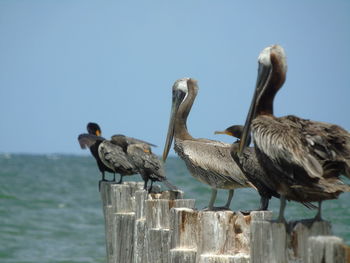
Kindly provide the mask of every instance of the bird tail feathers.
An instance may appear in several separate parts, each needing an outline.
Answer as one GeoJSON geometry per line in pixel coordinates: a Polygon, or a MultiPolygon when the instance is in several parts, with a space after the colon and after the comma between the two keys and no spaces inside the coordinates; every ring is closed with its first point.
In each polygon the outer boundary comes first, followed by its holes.
{"type": "Polygon", "coordinates": [[[165,183],[163,184],[171,190],[175,191],[179,190],[178,187],[175,186],[166,179],[162,180],[162,183],[165,183]]]}

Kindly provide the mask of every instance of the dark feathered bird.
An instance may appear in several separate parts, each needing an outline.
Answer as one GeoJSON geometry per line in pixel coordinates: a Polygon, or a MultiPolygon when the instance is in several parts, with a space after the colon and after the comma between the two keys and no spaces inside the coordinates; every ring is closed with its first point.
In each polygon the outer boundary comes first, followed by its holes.
{"type": "Polygon", "coordinates": [[[338,177],[343,174],[350,177],[350,134],[345,130],[337,125],[303,119],[295,116],[275,117],[273,113],[273,101],[276,94],[285,81],[287,68],[285,53],[282,47],[277,44],[266,48],[261,52],[258,59],[259,65],[256,88],[246,121],[238,153],[242,154],[247,146],[246,141],[252,131],[257,159],[268,177],[273,189],[280,195],[281,205],[278,220],[284,222],[284,212],[286,200],[292,200],[300,202],[319,202],[319,210],[315,219],[321,219],[321,201],[329,199],[336,199],[343,191],[349,191],[350,187],[342,182],[338,177]]]}
{"type": "Polygon", "coordinates": [[[159,181],[164,183],[168,187],[172,190],[179,190],[175,186],[170,183],[166,178],[163,166],[161,162],[156,155],[152,153],[151,148],[148,144],[140,143],[135,144],[131,144],[127,149],[128,156],[130,157],[134,164],[138,172],[142,177],[144,181],[144,188],[146,191],[147,187],[148,181],[151,180],[151,185],[148,191],[151,191],[152,187],[154,181],[159,181]]]}
{"type": "Polygon", "coordinates": [[[173,91],[172,106],[167,137],[163,153],[163,160],[165,161],[169,152],[174,137],[175,139],[174,148],[176,152],[184,161],[191,175],[203,183],[208,184],[212,189],[212,193],[208,208],[209,210],[218,209],[213,206],[216,199],[217,189],[226,189],[230,191],[224,209],[229,209],[235,188],[250,187],[248,180],[237,165],[232,159],[230,155],[230,149],[231,145],[217,141],[197,138],[193,138],[187,130],[187,118],[197,94],[198,88],[196,80],[184,78],[176,81],[173,87],[173,91]]]}
{"type": "Polygon", "coordinates": [[[145,182],[145,188],[146,190],[148,180],[155,181],[162,181],[169,187],[172,189],[176,189],[176,187],[170,184],[166,179],[162,165],[158,158],[151,152],[151,146],[155,146],[155,145],[139,139],[128,137],[124,135],[113,135],[111,140],[107,140],[100,136],[101,134],[101,130],[97,123],[89,123],[87,127],[89,134],[83,134],[79,135],[78,139],[81,146],[83,148],[89,147],[96,160],[103,177],[102,180],[105,180],[104,175],[104,171],[120,174],[120,179],[118,183],[122,183],[124,176],[140,173],[145,182]],[[145,150],[140,151],[141,148],[145,150]]]}
{"type": "Polygon", "coordinates": [[[82,149],[89,148],[91,153],[96,160],[97,164],[98,167],[102,175],[102,181],[106,181],[105,176],[105,172],[108,172],[113,173],[114,177],[113,181],[115,181],[115,171],[110,168],[103,163],[99,155],[98,150],[99,147],[102,142],[106,139],[100,136],[102,133],[100,128],[98,124],[96,123],[89,123],[88,122],[87,127],[88,134],[81,134],[78,136],[78,140],[80,145],[82,149]]]}
{"type": "MultiPolygon", "coordinates": [[[[269,201],[272,196],[279,198],[280,196],[271,186],[267,177],[265,174],[264,170],[260,165],[256,157],[254,147],[248,147],[239,155],[237,155],[239,144],[238,140],[231,145],[231,156],[254,187],[258,192],[261,198],[260,201],[260,206],[258,210],[268,210],[269,201]]],[[[223,131],[216,131],[215,134],[225,134],[240,139],[243,131],[244,126],[240,125],[234,125],[229,127],[223,131]]],[[[247,143],[248,146],[250,144],[250,140],[247,143]]]]}

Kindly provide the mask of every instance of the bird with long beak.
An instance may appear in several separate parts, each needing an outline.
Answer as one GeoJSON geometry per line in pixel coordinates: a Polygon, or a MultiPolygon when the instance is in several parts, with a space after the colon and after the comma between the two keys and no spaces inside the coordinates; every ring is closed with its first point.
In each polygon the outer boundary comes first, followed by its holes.
{"type": "Polygon", "coordinates": [[[277,118],[273,114],[273,103],[275,95],[285,82],[287,69],[287,64],[284,49],[277,44],[266,48],[261,52],[258,58],[258,74],[254,96],[247,117],[237,155],[242,155],[247,147],[247,140],[251,132],[255,147],[256,156],[260,165],[264,170],[271,186],[280,196],[280,209],[278,218],[279,222],[285,221],[284,212],[287,199],[299,202],[319,202],[318,212],[314,220],[321,220],[321,201],[331,199],[336,199],[342,192],[350,191],[350,187],[342,182],[339,177],[343,174],[350,178],[350,134],[345,130],[337,125],[303,119],[292,115],[277,118]]]}
{"type": "Polygon", "coordinates": [[[172,106],[167,136],[163,154],[163,160],[166,161],[173,140],[175,137],[174,147],[175,151],[184,161],[191,175],[203,183],[208,184],[212,189],[212,193],[208,208],[210,210],[225,209],[229,209],[235,188],[250,187],[249,182],[235,162],[231,159],[230,152],[231,145],[217,141],[205,139],[193,138],[187,130],[187,118],[197,94],[198,90],[197,80],[189,78],[184,78],[176,81],[173,86],[172,93],[172,106]],[[226,204],[222,207],[214,207],[214,203],[216,199],[217,189],[225,189],[230,190],[226,204]]]}

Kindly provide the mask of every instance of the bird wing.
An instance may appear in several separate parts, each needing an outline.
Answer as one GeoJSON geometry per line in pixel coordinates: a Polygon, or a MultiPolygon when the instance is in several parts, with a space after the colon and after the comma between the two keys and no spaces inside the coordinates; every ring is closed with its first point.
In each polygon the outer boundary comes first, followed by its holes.
{"type": "Polygon", "coordinates": [[[91,134],[80,134],[78,137],[78,141],[80,145],[81,148],[84,149],[91,147],[92,145],[96,143],[96,141],[100,140],[101,141],[106,140],[102,137],[91,134]]]}
{"type": "Polygon", "coordinates": [[[231,147],[231,156],[233,159],[241,169],[250,182],[251,182],[261,195],[270,197],[272,196],[279,197],[279,194],[274,190],[274,186],[271,181],[266,175],[264,170],[261,166],[256,156],[254,147],[248,147],[239,155],[238,153],[239,143],[234,143],[231,147]]]}
{"type": "Polygon", "coordinates": [[[156,155],[150,152],[150,149],[148,144],[133,144],[128,146],[127,152],[129,156],[133,161],[136,167],[136,169],[138,169],[147,173],[152,179],[152,177],[159,180],[162,178],[165,178],[165,175],[162,163],[161,162],[156,155]]]}
{"type": "Polygon", "coordinates": [[[299,118],[295,116],[287,116],[284,118],[289,121],[300,125],[301,132],[303,135],[304,143],[308,148],[311,154],[323,165],[324,173],[327,176],[331,175],[334,173],[344,173],[350,178],[350,134],[340,126],[328,123],[307,120],[299,118]]]}
{"type": "Polygon", "coordinates": [[[153,147],[157,147],[157,146],[151,143],[138,139],[132,137],[124,136],[126,135],[116,134],[118,135],[113,135],[111,140],[116,142],[120,142],[125,143],[128,145],[135,144],[146,144],[153,147]]]}
{"type": "Polygon", "coordinates": [[[339,126],[332,124],[307,120],[291,115],[279,118],[268,116],[260,116],[253,121],[253,130],[255,142],[259,149],[267,155],[276,164],[276,168],[280,168],[283,173],[284,171],[281,164],[286,164],[298,166],[299,168],[304,169],[310,178],[320,178],[324,176],[332,176],[344,173],[350,178],[350,134],[345,130],[339,126]]]}
{"type": "Polygon", "coordinates": [[[128,157],[120,146],[116,145],[111,142],[107,140],[104,140],[100,145],[98,149],[98,153],[102,161],[106,166],[115,171],[119,169],[123,171],[127,171],[132,172],[130,171],[134,169],[134,166],[128,157]]]}
{"type": "Polygon", "coordinates": [[[197,139],[195,140],[188,140],[182,141],[182,146],[184,155],[188,158],[192,165],[201,169],[206,172],[209,176],[212,175],[221,179],[233,182],[242,186],[247,186],[248,180],[237,165],[232,159],[230,155],[230,144],[223,143],[218,141],[203,139],[197,139]]]}
{"type": "Polygon", "coordinates": [[[314,156],[305,142],[300,123],[291,120],[285,117],[281,118],[276,118],[272,116],[260,116],[252,121],[252,130],[256,147],[262,152],[267,155],[270,160],[274,163],[275,168],[288,177],[292,178],[296,175],[293,171],[300,170],[298,171],[304,170],[304,175],[306,174],[311,178],[322,178],[323,170],[321,163],[314,156]],[[290,170],[286,170],[286,166],[292,169],[290,170]]]}

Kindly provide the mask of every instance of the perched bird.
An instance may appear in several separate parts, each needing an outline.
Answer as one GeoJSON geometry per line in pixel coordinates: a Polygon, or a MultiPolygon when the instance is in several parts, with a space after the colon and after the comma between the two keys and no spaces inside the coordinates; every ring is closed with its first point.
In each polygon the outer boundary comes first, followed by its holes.
{"type": "Polygon", "coordinates": [[[172,189],[178,189],[166,180],[162,164],[158,158],[151,151],[151,146],[156,146],[148,142],[123,135],[113,135],[109,141],[100,136],[101,134],[101,130],[97,123],[88,123],[87,128],[89,134],[83,134],[79,135],[78,139],[81,146],[83,148],[89,147],[97,162],[99,168],[102,174],[102,180],[105,181],[104,172],[120,173],[120,179],[118,184],[122,183],[124,176],[129,175],[140,174],[145,182],[145,189],[146,191],[148,179],[153,184],[154,181],[161,181],[167,186],[172,189]]]}
{"type": "Polygon", "coordinates": [[[113,173],[114,177],[113,181],[115,181],[115,171],[110,168],[103,163],[98,153],[98,148],[101,143],[106,139],[102,137],[101,136],[102,132],[98,124],[96,123],[89,123],[88,122],[87,127],[88,134],[81,134],[78,136],[78,140],[80,145],[82,149],[89,148],[91,153],[96,160],[97,164],[98,167],[102,175],[102,181],[107,181],[105,178],[105,172],[113,173]]]}
{"type": "Polygon", "coordinates": [[[284,221],[284,211],[287,199],[299,202],[319,202],[319,208],[315,219],[321,220],[321,201],[329,199],[336,199],[342,192],[350,191],[350,187],[339,179],[340,175],[350,176],[350,134],[345,130],[337,125],[303,119],[295,116],[275,117],[273,113],[273,101],[276,94],[286,80],[287,65],[285,53],[282,47],[277,44],[266,48],[261,52],[258,59],[259,67],[256,88],[246,121],[239,147],[238,154],[242,154],[247,146],[247,141],[251,130],[257,158],[270,182],[273,189],[279,194],[281,203],[278,221],[284,221]]]}
{"type": "MultiPolygon", "coordinates": [[[[87,128],[89,134],[80,134],[78,138],[81,148],[86,149],[84,148],[89,147],[92,154],[96,160],[100,171],[102,174],[102,181],[106,181],[105,176],[105,172],[118,173],[120,174],[120,179],[118,183],[122,183],[123,176],[136,174],[137,172],[133,164],[129,159],[126,152],[122,149],[124,148],[100,136],[101,134],[101,130],[98,124],[94,123],[88,123],[87,128]]],[[[113,180],[115,182],[115,175],[113,180]]]]}
{"type": "Polygon", "coordinates": [[[149,190],[151,193],[153,182],[155,181],[159,181],[165,184],[169,189],[174,190],[178,190],[176,186],[172,185],[167,179],[161,162],[156,155],[152,153],[151,148],[148,144],[140,143],[136,143],[138,144],[133,144],[129,145],[127,149],[127,153],[133,162],[138,172],[142,177],[144,181],[144,189],[147,190],[147,185],[149,180],[151,180],[151,184],[149,190]]]}
{"type": "Polygon", "coordinates": [[[198,91],[197,83],[194,79],[184,78],[176,81],[173,86],[172,103],[171,113],[166,141],[163,153],[163,160],[165,161],[168,155],[172,142],[173,138],[175,138],[174,148],[177,153],[184,161],[192,176],[204,183],[209,185],[212,189],[212,193],[208,208],[209,210],[218,209],[229,209],[235,188],[250,187],[249,182],[240,169],[230,156],[230,149],[231,145],[217,141],[194,138],[188,133],[186,121],[198,91]],[[229,190],[229,194],[227,202],[223,208],[213,206],[217,195],[217,189],[225,189],[229,190]]]}
{"type": "MultiPolygon", "coordinates": [[[[260,165],[256,157],[254,147],[248,147],[239,155],[237,155],[239,144],[239,139],[231,145],[231,156],[254,187],[258,192],[261,198],[260,201],[260,206],[257,210],[268,210],[269,201],[272,196],[279,198],[280,196],[271,186],[267,177],[265,174],[264,170],[260,165]]],[[[223,131],[216,131],[215,134],[225,134],[240,139],[243,131],[244,126],[240,125],[234,125],[229,127],[223,131]]],[[[247,144],[248,146],[250,143],[250,137],[247,144]]]]}

